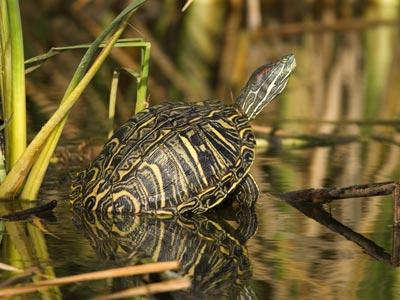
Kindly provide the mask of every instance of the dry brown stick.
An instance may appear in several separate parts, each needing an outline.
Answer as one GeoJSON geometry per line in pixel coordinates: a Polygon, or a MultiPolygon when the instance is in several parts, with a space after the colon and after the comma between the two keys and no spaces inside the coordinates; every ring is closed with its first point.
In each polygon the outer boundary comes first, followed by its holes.
{"type": "Polygon", "coordinates": [[[222,42],[222,51],[220,57],[217,88],[217,94],[220,98],[224,99],[229,92],[230,84],[232,84],[232,71],[234,67],[235,56],[238,50],[238,44],[240,33],[240,28],[242,21],[243,1],[229,0],[229,10],[230,12],[227,16],[224,29],[224,38],[222,42]]]}
{"type": "Polygon", "coordinates": [[[178,269],[179,267],[179,262],[175,261],[163,262],[140,265],[131,266],[87,273],[63,277],[47,280],[25,285],[20,287],[13,287],[0,290],[0,297],[7,297],[34,292],[39,290],[48,288],[52,286],[61,285],[77,282],[97,280],[107,278],[128,276],[151,273],[161,272],[169,270],[178,269]]]}
{"type": "MultiPolygon", "coordinates": [[[[393,202],[394,212],[394,223],[397,228],[400,224],[400,184],[398,183],[397,182],[396,186],[393,191],[393,198],[394,204],[393,202]]],[[[400,245],[400,242],[399,243],[400,245]]]]}
{"type": "Polygon", "coordinates": [[[151,43],[152,54],[152,59],[154,59],[154,63],[159,67],[160,71],[164,73],[169,80],[187,96],[193,95],[193,89],[188,81],[182,73],[178,71],[178,70],[170,58],[163,50],[161,46],[151,33],[145,26],[142,22],[135,18],[134,24],[141,34],[145,36],[146,41],[151,43]]]}
{"type": "Polygon", "coordinates": [[[35,207],[15,212],[15,213],[8,214],[6,215],[0,216],[0,220],[14,221],[18,221],[26,219],[32,216],[33,215],[39,215],[52,210],[57,206],[57,200],[53,200],[45,204],[35,207]]]}
{"type": "MultiPolygon", "coordinates": [[[[81,9],[76,11],[76,7],[72,7],[74,14],[85,27],[92,36],[97,37],[100,33],[102,31],[101,26],[85,14],[86,11],[81,9]]],[[[140,70],[139,64],[124,50],[120,48],[114,48],[110,55],[114,60],[122,66],[128,68],[132,68],[136,70],[140,70]]],[[[151,88],[152,94],[156,99],[163,99],[165,95],[165,89],[156,81],[155,81],[153,77],[149,77],[149,85],[154,88],[151,88]]],[[[123,110],[119,112],[123,114],[123,110]]],[[[118,109],[121,106],[117,106],[118,109]]]]}
{"type": "Polygon", "coordinates": [[[366,20],[363,18],[353,19],[340,19],[330,23],[324,22],[300,22],[278,25],[280,26],[271,26],[255,32],[255,36],[262,34],[269,36],[274,35],[294,35],[304,33],[315,33],[327,31],[359,30],[365,29],[366,27],[383,26],[396,26],[400,24],[400,18],[390,19],[386,19],[366,20]]]}
{"type": "MultiPolygon", "coordinates": [[[[381,183],[372,183],[368,184],[356,185],[346,187],[336,188],[335,187],[331,188],[307,189],[289,192],[275,193],[271,193],[274,195],[282,199],[293,202],[309,202],[321,204],[330,202],[334,200],[350,198],[369,197],[374,196],[387,195],[393,193],[394,190],[399,188],[399,183],[393,182],[385,182],[381,183]]],[[[397,214],[399,214],[397,219],[400,220],[400,207],[397,214]]]]}
{"type": "Polygon", "coordinates": [[[254,132],[262,134],[268,138],[292,139],[297,139],[315,141],[323,141],[328,143],[333,139],[332,143],[339,142],[351,142],[356,141],[360,139],[360,135],[348,135],[326,134],[315,134],[311,135],[303,134],[293,134],[287,133],[283,131],[274,132],[272,127],[256,125],[251,125],[252,129],[254,132]]]}
{"type": "Polygon", "coordinates": [[[271,126],[263,126],[255,124],[252,124],[251,126],[252,130],[259,133],[268,134],[268,135],[272,133],[273,129],[271,126]]]}
{"type": "Polygon", "coordinates": [[[191,284],[190,280],[186,278],[180,278],[178,279],[174,279],[161,282],[155,283],[150,284],[134,288],[127,289],[122,291],[107,295],[94,298],[96,300],[102,300],[119,299],[127,297],[142,296],[159,293],[173,291],[190,288],[191,284]]]}
{"type": "Polygon", "coordinates": [[[396,266],[400,266],[400,226],[393,226],[392,248],[392,254],[391,261],[392,259],[392,264],[396,266]]]}
{"type": "Polygon", "coordinates": [[[37,270],[36,268],[32,268],[30,269],[18,274],[18,275],[12,277],[5,280],[0,283],[0,289],[10,286],[15,285],[21,283],[29,278],[37,272],[37,270]]]}
{"type": "Polygon", "coordinates": [[[363,120],[357,119],[335,120],[321,119],[297,118],[283,119],[275,119],[271,118],[269,121],[272,123],[280,122],[281,123],[290,123],[313,124],[313,123],[320,124],[326,124],[349,125],[354,125],[352,124],[363,126],[361,125],[372,126],[396,126],[400,125],[400,119],[367,119],[363,120]]]}
{"type": "Polygon", "coordinates": [[[11,265],[10,265],[0,262],[0,269],[6,271],[16,272],[20,273],[24,271],[22,270],[11,265]]]}
{"type": "Polygon", "coordinates": [[[381,135],[372,135],[372,138],[377,141],[384,143],[392,144],[393,145],[400,146],[400,142],[392,139],[393,138],[391,138],[387,136],[386,137],[381,135]]]}

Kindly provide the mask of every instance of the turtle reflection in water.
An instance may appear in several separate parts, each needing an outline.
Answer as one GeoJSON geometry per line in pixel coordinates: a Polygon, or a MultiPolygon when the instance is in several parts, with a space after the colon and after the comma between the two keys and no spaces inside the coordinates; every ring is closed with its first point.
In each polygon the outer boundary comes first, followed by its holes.
{"type": "MultiPolygon", "coordinates": [[[[211,214],[195,215],[188,219],[181,216],[170,217],[166,219],[148,215],[140,215],[134,216],[121,214],[110,216],[101,215],[87,210],[75,210],[74,221],[79,230],[82,231],[99,257],[117,265],[126,265],[144,258],[159,262],[164,261],[178,260],[181,264],[180,275],[191,279],[192,285],[189,290],[177,292],[178,298],[189,298],[208,299],[213,295],[216,299],[237,297],[247,299],[255,297],[254,292],[249,285],[249,280],[251,276],[250,264],[245,243],[255,232],[257,228],[257,219],[253,208],[245,207],[227,207],[211,214]],[[237,224],[236,229],[232,225],[232,214],[237,224]],[[223,218],[216,213],[224,213],[223,218]]],[[[253,207],[258,195],[257,188],[252,180],[247,179],[236,190],[229,201],[246,200],[253,207]]],[[[137,277],[128,277],[113,282],[113,290],[118,290],[122,288],[129,288],[138,284],[141,279],[137,277]]]]}
{"type": "Polygon", "coordinates": [[[248,122],[257,116],[265,106],[284,90],[290,75],[295,67],[295,59],[293,55],[286,55],[276,62],[259,67],[252,75],[232,106],[227,106],[220,101],[209,101],[194,103],[172,103],[154,106],[137,114],[120,127],[106,144],[98,157],[75,180],[71,199],[73,206],[104,213],[127,213],[132,215],[140,213],[182,215],[188,212],[195,214],[203,213],[221,203],[226,197],[247,175],[254,158],[255,138],[248,122]]]}

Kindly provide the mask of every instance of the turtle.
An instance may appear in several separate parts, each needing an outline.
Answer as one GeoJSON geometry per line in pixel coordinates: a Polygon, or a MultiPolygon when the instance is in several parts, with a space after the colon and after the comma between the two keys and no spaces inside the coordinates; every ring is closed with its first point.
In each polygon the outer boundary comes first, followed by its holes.
{"type": "MultiPolygon", "coordinates": [[[[143,214],[134,216],[123,214],[114,215],[110,217],[87,210],[74,210],[72,215],[74,225],[86,238],[100,260],[115,266],[124,266],[139,262],[148,261],[160,262],[167,261],[178,261],[181,267],[177,274],[191,280],[191,288],[176,295],[180,299],[207,299],[213,297],[224,299],[238,298],[251,299],[254,292],[249,284],[252,274],[251,262],[246,244],[255,235],[258,225],[255,207],[228,206],[214,210],[206,214],[192,215],[188,219],[181,215],[177,215],[166,218],[156,215],[143,214]]],[[[229,195],[231,201],[241,201],[254,196],[254,184],[246,177],[244,182],[237,187],[238,191],[229,195]]],[[[139,278],[126,277],[119,282],[126,288],[134,286],[139,278]]],[[[113,288],[118,288],[113,282],[113,288]]]]}
{"type": "Polygon", "coordinates": [[[227,105],[219,100],[209,100],[198,102],[174,102],[152,106],[136,114],[120,127],[106,143],[98,156],[73,181],[70,199],[74,208],[79,209],[93,210],[101,214],[148,214],[167,215],[202,214],[218,205],[247,177],[255,155],[255,137],[249,122],[255,118],[265,106],[284,90],[290,74],[295,70],[296,62],[294,54],[289,54],[272,63],[264,64],[255,70],[232,105],[227,105]]]}

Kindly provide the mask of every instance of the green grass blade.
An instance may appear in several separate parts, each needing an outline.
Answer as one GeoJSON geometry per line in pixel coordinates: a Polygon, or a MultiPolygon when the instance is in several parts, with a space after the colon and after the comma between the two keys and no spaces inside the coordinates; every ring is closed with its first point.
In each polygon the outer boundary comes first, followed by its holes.
{"type": "MultiPolygon", "coordinates": [[[[66,121],[66,115],[65,119],[60,122],[51,134],[33,166],[23,190],[21,194],[22,199],[32,200],[36,198],[48,167],[52,154],[53,154],[66,121]]],[[[116,17],[113,21],[96,39],[89,48],[82,59],[66,91],[61,103],[62,104],[81,80],[85,74],[97,50],[106,37],[117,27],[120,26],[121,22],[129,15],[140,5],[146,0],[135,0],[116,17]]]]}
{"type": "MultiPolygon", "coordinates": [[[[41,66],[44,62],[53,57],[65,51],[75,50],[82,49],[88,49],[92,44],[80,44],[78,45],[67,46],[61,47],[53,47],[47,52],[43,54],[30,58],[25,61],[26,74],[31,72],[35,70],[41,66]]],[[[145,43],[142,38],[126,38],[122,39],[119,39],[117,43],[113,47],[121,48],[132,47],[132,43],[136,44],[140,43],[144,44],[145,43]]],[[[106,45],[102,42],[99,47],[103,47],[106,45]]]]}
{"type": "MultiPolygon", "coordinates": [[[[139,83],[141,78],[139,73],[132,69],[128,68],[119,68],[115,70],[114,70],[110,89],[109,104],[108,118],[110,126],[110,128],[108,132],[108,137],[110,138],[112,136],[113,132],[114,123],[116,107],[117,95],[119,80],[119,76],[120,78],[121,71],[125,71],[127,73],[131,76],[135,78],[135,79],[138,85],[139,83]]],[[[147,85],[146,88],[147,90],[147,85]]]]}
{"type": "Polygon", "coordinates": [[[140,76],[138,82],[137,92],[137,96],[135,108],[135,113],[137,113],[141,111],[146,108],[147,104],[147,85],[149,72],[150,56],[150,47],[151,49],[150,43],[146,43],[146,45],[142,48],[141,53],[141,71],[140,76]]]}
{"type": "MultiPolygon", "coordinates": [[[[116,31],[109,41],[107,45],[101,52],[93,64],[75,88],[70,93],[52,116],[42,128],[29,145],[26,150],[7,176],[6,178],[0,186],[0,199],[8,199],[14,197],[22,185],[35,159],[39,154],[50,135],[60,122],[62,121],[79,98],[82,93],[103,63],[111,51],[115,43],[127,25],[126,20],[121,27],[116,31]]],[[[130,17],[130,13],[127,17],[130,17]]]]}
{"type": "MultiPolygon", "coordinates": [[[[7,107],[6,109],[6,105],[10,106],[10,101],[6,102],[5,99],[11,99],[11,76],[10,72],[11,68],[11,54],[10,45],[9,26],[7,8],[7,4],[6,0],[0,0],[0,92],[2,107],[2,112],[8,111],[12,108],[7,107]]],[[[2,182],[6,175],[6,164],[5,166],[6,157],[5,153],[1,151],[0,159],[1,163],[1,171],[0,182],[2,182]]],[[[3,115],[4,120],[7,118],[3,115]]]]}
{"type": "Polygon", "coordinates": [[[24,62],[23,39],[18,0],[2,0],[1,7],[2,27],[6,25],[6,28],[2,28],[2,67],[2,90],[4,118],[10,120],[10,124],[5,128],[6,160],[6,167],[8,171],[17,161],[26,148],[26,123],[25,90],[25,77],[24,62]]]}
{"type": "Polygon", "coordinates": [[[120,71],[118,70],[114,70],[111,84],[109,102],[109,107],[108,118],[110,126],[110,128],[108,132],[108,136],[109,138],[112,136],[113,132],[114,121],[115,115],[116,102],[118,86],[120,71]]]}
{"type": "Polygon", "coordinates": [[[85,73],[95,53],[105,39],[115,28],[119,26],[126,16],[131,13],[139,7],[145,0],[135,0],[122,11],[112,22],[95,40],[91,45],[85,54],[80,63],[70,83],[68,88],[66,94],[72,89],[73,89],[85,73]]]}
{"type": "Polygon", "coordinates": [[[7,10],[7,4],[6,0],[0,0],[0,80],[0,90],[3,108],[3,113],[5,109],[4,104],[5,103],[4,99],[11,98],[11,87],[10,89],[11,83],[10,76],[6,76],[11,68],[11,57],[9,47],[10,47],[9,38],[10,40],[9,31],[9,26],[7,10]]]}

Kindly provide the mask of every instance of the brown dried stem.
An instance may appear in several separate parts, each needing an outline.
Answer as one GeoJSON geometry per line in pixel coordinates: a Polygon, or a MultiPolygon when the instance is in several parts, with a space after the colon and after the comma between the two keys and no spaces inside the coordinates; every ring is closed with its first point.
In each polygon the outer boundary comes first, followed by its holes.
{"type": "MultiPolygon", "coordinates": [[[[392,192],[393,193],[394,209],[394,222],[396,226],[400,225],[400,185],[398,182],[392,192]]],[[[399,243],[400,245],[400,240],[399,243]]]]}
{"type": "Polygon", "coordinates": [[[152,263],[143,265],[129,266],[120,268],[116,268],[102,271],[93,272],[75,275],[46,280],[18,287],[7,288],[0,290],[0,297],[11,297],[11,296],[29,293],[55,286],[77,282],[97,280],[108,278],[128,276],[151,273],[161,272],[169,270],[178,269],[179,267],[179,262],[175,261],[169,262],[152,263]]]}
{"type": "Polygon", "coordinates": [[[186,278],[181,278],[177,279],[174,279],[161,282],[155,283],[150,284],[134,288],[127,289],[122,291],[107,295],[99,297],[93,298],[96,300],[102,300],[119,299],[129,297],[149,295],[159,293],[174,291],[189,288],[191,284],[190,280],[186,278]]]}
{"type": "MultiPolygon", "coordinates": [[[[321,204],[330,202],[334,200],[350,198],[368,197],[375,196],[387,195],[393,193],[395,189],[399,189],[399,183],[393,182],[384,182],[382,183],[373,183],[337,188],[330,188],[308,189],[289,192],[278,193],[274,193],[274,195],[285,200],[293,202],[311,202],[315,204],[321,204]]],[[[400,220],[400,207],[399,210],[398,220],[400,220]]]]}
{"type": "Polygon", "coordinates": [[[397,18],[393,19],[387,19],[365,20],[365,18],[354,18],[350,19],[343,19],[328,23],[329,22],[302,22],[296,23],[282,24],[278,26],[271,26],[260,30],[255,32],[255,34],[263,34],[268,36],[281,35],[295,35],[307,32],[308,33],[315,33],[327,31],[361,30],[365,29],[366,27],[385,26],[398,26],[400,23],[400,19],[397,18]]]}

